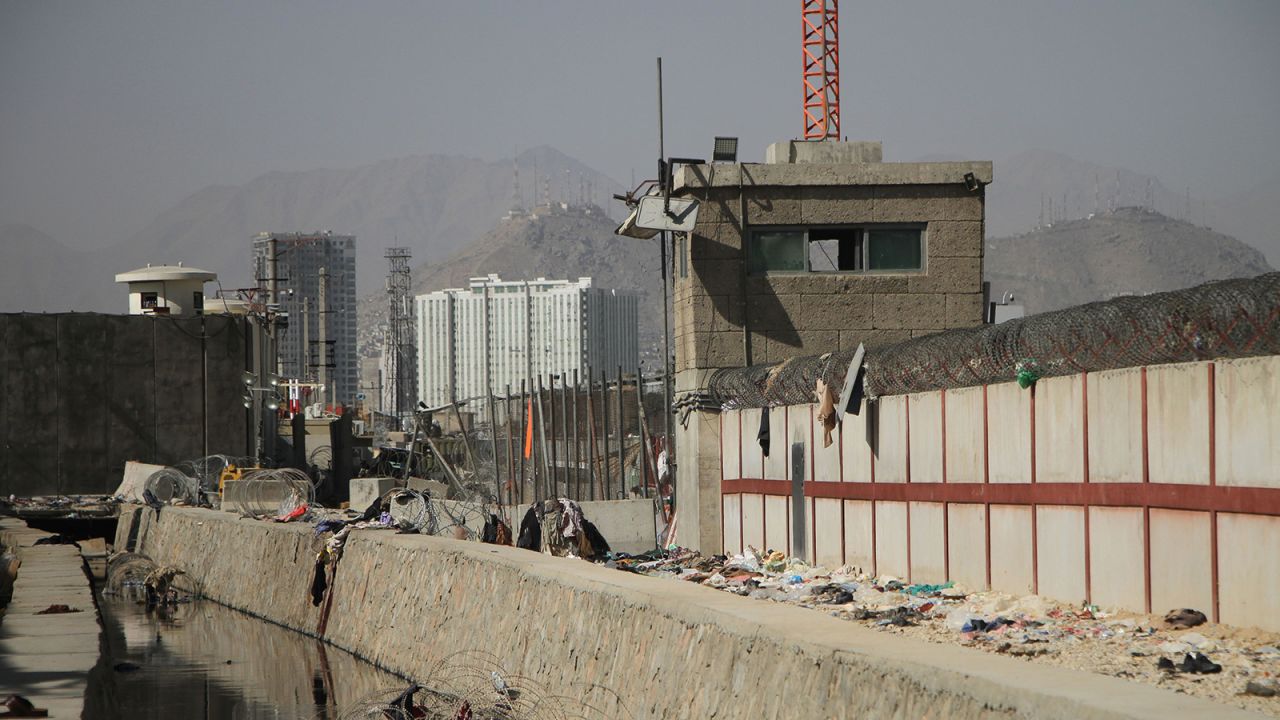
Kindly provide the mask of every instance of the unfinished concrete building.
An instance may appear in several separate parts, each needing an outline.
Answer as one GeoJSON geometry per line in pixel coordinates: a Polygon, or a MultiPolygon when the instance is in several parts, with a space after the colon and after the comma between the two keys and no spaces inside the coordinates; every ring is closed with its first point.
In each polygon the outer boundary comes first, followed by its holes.
{"type": "MultiPolygon", "coordinates": [[[[768,363],[865,345],[874,347],[953,328],[979,325],[983,318],[982,265],[986,184],[992,182],[991,162],[885,163],[879,142],[793,142],[771,145],[764,164],[736,163],[691,165],[678,168],[672,193],[701,201],[695,231],[676,237],[674,287],[677,399],[695,397],[715,369],[768,363]]],[[[680,544],[710,550],[720,547],[720,436],[716,412],[698,410],[677,430],[680,544]]]]}

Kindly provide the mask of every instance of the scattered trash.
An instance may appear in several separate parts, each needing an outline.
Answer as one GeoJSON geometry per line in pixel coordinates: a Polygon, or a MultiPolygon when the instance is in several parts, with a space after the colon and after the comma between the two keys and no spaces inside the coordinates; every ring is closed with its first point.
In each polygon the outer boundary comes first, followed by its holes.
{"type": "Polygon", "coordinates": [[[1187,629],[1198,626],[1205,623],[1207,619],[1204,613],[1193,609],[1185,608],[1170,611],[1165,615],[1164,620],[1168,627],[1175,629],[1187,629]]]}
{"type": "Polygon", "coordinates": [[[1245,690],[1245,694],[1261,697],[1274,697],[1280,693],[1280,683],[1274,678],[1261,678],[1257,679],[1252,679],[1247,682],[1245,690]]]}
{"type": "Polygon", "coordinates": [[[10,694],[3,703],[7,711],[1,717],[28,718],[48,717],[48,710],[44,708],[36,708],[27,698],[14,694],[10,694]]]}
{"type": "Polygon", "coordinates": [[[82,612],[82,610],[78,608],[73,608],[64,604],[52,604],[43,610],[38,611],[33,614],[40,615],[61,614],[82,612]]]}
{"type": "Polygon", "coordinates": [[[1035,384],[1041,376],[1041,374],[1038,362],[1033,358],[1025,358],[1015,363],[1016,380],[1021,389],[1026,389],[1035,384]]]}

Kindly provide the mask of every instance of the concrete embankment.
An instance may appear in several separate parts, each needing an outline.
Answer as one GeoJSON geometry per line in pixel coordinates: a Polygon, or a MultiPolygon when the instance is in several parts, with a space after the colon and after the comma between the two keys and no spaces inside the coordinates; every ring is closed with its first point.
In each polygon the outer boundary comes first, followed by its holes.
{"type": "Polygon", "coordinates": [[[100,652],[100,626],[90,581],[84,571],[80,552],[75,545],[34,545],[35,541],[50,534],[29,528],[22,521],[4,517],[0,522],[0,544],[14,552],[20,561],[13,587],[13,594],[0,623],[0,697],[15,694],[27,697],[36,707],[48,709],[50,718],[79,718],[82,714],[90,671],[98,661],[100,652]],[[79,611],[54,614],[36,614],[52,605],[65,605],[79,611]]]}
{"type": "Polygon", "coordinates": [[[398,673],[424,680],[434,662],[464,649],[489,652],[512,672],[569,695],[593,683],[611,688],[635,718],[1031,717],[1042,718],[1252,718],[1252,714],[1118,679],[1044,666],[956,647],[917,642],[866,629],[815,611],[743,598],[696,585],[645,577],[507,547],[373,530],[353,531],[324,604],[317,608],[309,601],[314,559],[319,543],[308,525],[260,523],[208,510],[124,508],[116,541],[117,550],[131,549],[192,574],[213,600],[324,639],[398,673]]]}

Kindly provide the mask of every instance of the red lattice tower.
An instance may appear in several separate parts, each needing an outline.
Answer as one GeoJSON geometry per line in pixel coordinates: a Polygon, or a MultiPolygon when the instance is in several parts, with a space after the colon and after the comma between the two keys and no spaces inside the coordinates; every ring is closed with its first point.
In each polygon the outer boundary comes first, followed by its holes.
{"type": "Polygon", "coordinates": [[[840,98],[838,20],[838,0],[802,0],[803,88],[804,138],[809,141],[840,137],[840,98]]]}

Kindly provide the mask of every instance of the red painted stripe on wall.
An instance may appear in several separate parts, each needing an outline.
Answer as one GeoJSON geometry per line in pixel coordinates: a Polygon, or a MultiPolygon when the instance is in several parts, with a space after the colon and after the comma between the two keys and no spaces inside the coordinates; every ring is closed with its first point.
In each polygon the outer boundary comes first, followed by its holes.
{"type": "MultiPolygon", "coordinates": [[[[1194,485],[1167,483],[1018,483],[950,483],[843,483],[805,482],[803,491],[807,497],[879,501],[1031,505],[1040,504],[1051,505],[1121,507],[1150,507],[1179,510],[1208,511],[1280,516],[1280,488],[1194,485]]],[[[757,493],[780,496],[790,496],[790,483],[786,481],[755,479],[736,479],[722,482],[722,493],[757,493]]]]}

